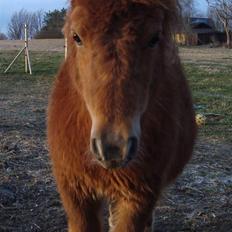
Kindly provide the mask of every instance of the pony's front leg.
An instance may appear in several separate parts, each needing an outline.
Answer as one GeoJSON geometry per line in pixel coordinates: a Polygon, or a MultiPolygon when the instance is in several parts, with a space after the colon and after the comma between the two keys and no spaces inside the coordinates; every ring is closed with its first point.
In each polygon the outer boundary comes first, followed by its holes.
{"type": "Polygon", "coordinates": [[[102,215],[102,201],[100,200],[86,199],[78,199],[78,195],[76,192],[75,194],[70,192],[71,191],[64,190],[66,191],[61,191],[61,196],[63,205],[67,214],[68,224],[68,232],[101,232],[103,229],[103,225],[101,217],[102,215]]]}
{"type": "Polygon", "coordinates": [[[68,232],[96,232],[101,232],[103,231],[102,226],[102,224],[100,216],[100,209],[98,203],[94,202],[92,203],[87,203],[83,204],[78,207],[76,207],[74,211],[70,213],[66,214],[68,215],[68,232]]]}
{"type": "Polygon", "coordinates": [[[144,200],[144,202],[140,202],[140,203],[132,201],[121,200],[116,203],[115,202],[111,205],[110,210],[110,232],[139,232],[150,231],[144,229],[148,229],[147,226],[149,223],[151,219],[153,208],[154,205],[152,200],[144,200]]]}

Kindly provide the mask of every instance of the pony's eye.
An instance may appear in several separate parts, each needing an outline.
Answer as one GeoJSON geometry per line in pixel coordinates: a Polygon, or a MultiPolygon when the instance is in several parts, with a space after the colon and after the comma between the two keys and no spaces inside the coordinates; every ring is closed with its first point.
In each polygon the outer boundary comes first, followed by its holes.
{"type": "Polygon", "coordinates": [[[157,45],[156,44],[160,41],[160,33],[155,33],[157,34],[154,34],[148,43],[148,47],[153,48],[157,45]]]}
{"type": "Polygon", "coordinates": [[[73,38],[78,45],[78,46],[82,46],[83,44],[81,39],[78,34],[74,33],[73,36],[73,38]]]}

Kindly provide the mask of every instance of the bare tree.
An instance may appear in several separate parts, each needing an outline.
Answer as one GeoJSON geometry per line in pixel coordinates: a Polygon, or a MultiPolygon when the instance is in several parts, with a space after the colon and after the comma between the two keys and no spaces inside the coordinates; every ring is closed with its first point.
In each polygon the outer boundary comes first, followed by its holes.
{"type": "Polygon", "coordinates": [[[231,42],[231,33],[230,33],[232,17],[232,0],[207,0],[210,9],[211,9],[221,22],[224,28],[226,34],[227,40],[226,45],[228,46],[226,47],[231,47],[232,43],[231,42]]]}
{"type": "Polygon", "coordinates": [[[218,31],[223,32],[224,30],[224,29],[223,25],[221,21],[216,13],[214,8],[208,8],[208,12],[207,14],[208,18],[212,19],[214,23],[215,29],[218,31]]]}
{"type": "Polygon", "coordinates": [[[37,35],[41,30],[44,25],[43,20],[44,22],[44,12],[41,10],[38,11],[31,14],[31,35],[32,33],[31,37],[33,37],[37,35]]]}
{"type": "Polygon", "coordinates": [[[180,0],[179,2],[180,4],[182,17],[183,19],[183,23],[184,31],[187,33],[191,33],[190,21],[191,17],[193,17],[196,13],[195,5],[194,4],[194,0],[180,0]]]}
{"type": "Polygon", "coordinates": [[[7,37],[4,33],[0,32],[0,40],[6,40],[7,38],[7,37]]]}
{"type": "Polygon", "coordinates": [[[28,33],[29,37],[33,38],[41,29],[43,25],[43,11],[31,12],[26,11],[26,10],[23,9],[18,12],[15,12],[12,16],[10,22],[8,26],[8,35],[10,39],[22,39],[24,36],[24,25],[27,24],[28,26],[28,33]]]}
{"type": "Polygon", "coordinates": [[[194,0],[181,0],[180,3],[182,12],[182,16],[185,17],[193,17],[193,16],[195,9],[194,4],[194,0]]]}
{"type": "Polygon", "coordinates": [[[11,18],[10,22],[8,26],[8,35],[10,39],[22,39],[23,31],[22,29],[25,22],[25,12],[26,11],[22,10],[18,12],[16,12],[14,13],[11,18]]]}

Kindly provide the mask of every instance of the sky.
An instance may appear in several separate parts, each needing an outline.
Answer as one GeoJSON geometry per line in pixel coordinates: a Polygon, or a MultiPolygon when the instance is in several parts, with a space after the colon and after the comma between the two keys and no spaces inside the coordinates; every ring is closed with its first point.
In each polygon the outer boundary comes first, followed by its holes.
{"type": "MultiPolygon", "coordinates": [[[[25,9],[31,12],[39,10],[42,10],[46,12],[50,10],[59,9],[63,8],[63,7],[67,8],[68,4],[68,0],[0,0],[0,32],[8,33],[7,32],[7,30],[8,24],[13,13],[22,9],[25,9]]],[[[206,9],[207,5],[205,0],[195,0],[196,7],[204,14],[205,12],[206,14],[206,9]]]]}
{"type": "Polygon", "coordinates": [[[8,33],[7,32],[7,30],[8,24],[13,13],[22,9],[26,9],[27,11],[31,12],[39,10],[42,10],[46,12],[50,10],[58,9],[62,9],[63,7],[67,8],[68,4],[67,5],[68,0],[0,0],[0,32],[8,33]]]}
{"type": "Polygon", "coordinates": [[[207,4],[206,0],[195,0],[195,6],[199,11],[200,12],[205,15],[207,14],[207,4]]]}

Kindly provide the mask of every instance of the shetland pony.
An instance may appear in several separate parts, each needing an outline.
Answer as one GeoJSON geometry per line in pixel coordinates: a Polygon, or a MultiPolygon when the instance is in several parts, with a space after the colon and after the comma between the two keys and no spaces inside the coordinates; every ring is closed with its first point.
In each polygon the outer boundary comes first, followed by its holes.
{"type": "Polygon", "coordinates": [[[172,37],[172,33],[178,17],[178,4],[176,0],[72,0],[64,31],[68,41],[69,52],[66,60],[59,71],[50,100],[47,123],[48,129],[48,140],[54,173],[61,198],[67,214],[69,232],[98,232],[103,231],[102,214],[102,201],[109,201],[110,209],[109,225],[112,232],[138,232],[147,231],[151,223],[152,213],[156,202],[165,186],[175,180],[191,157],[196,131],[191,96],[172,37]]]}

